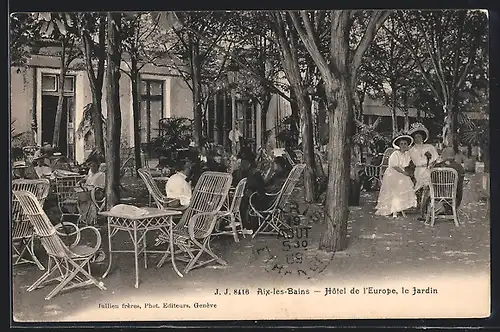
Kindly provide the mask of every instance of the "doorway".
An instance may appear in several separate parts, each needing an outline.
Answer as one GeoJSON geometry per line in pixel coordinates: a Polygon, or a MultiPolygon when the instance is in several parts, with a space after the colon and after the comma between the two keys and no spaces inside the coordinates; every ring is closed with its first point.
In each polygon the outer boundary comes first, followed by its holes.
{"type": "MultiPolygon", "coordinates": [[[[73,106],[74,102],[73,97],[65,96],[63,102],[63,108],[58,145],[58,151],[69,158],[74,158],[73,144],[72,139],[73,122],[71,118],[73,114],[73,106]]],[[[58,96],[48,95],[42,95],[42,143],[48,142],[50,144],[52,143],[54,131],[56,112],[57,112],[58,96]]]]}

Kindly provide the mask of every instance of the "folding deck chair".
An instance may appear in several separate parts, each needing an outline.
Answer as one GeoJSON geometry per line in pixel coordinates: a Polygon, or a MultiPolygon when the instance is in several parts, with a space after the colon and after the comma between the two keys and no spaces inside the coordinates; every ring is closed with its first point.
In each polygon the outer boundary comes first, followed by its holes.
{"type": "MultiPolygon", "coordinates": [[[[13,194],[12,201],[12,248],[15,260],[12,264],[16,265],[24,263],[35,263],[40,270],[45,269],[36,256],[34,252],[34,236],[35,236],[32,224],[26,216],[22,212],[21,206],[15,196],[13,194]],[[30,258],[25,258],[26,252],[30,254],[30,258]]],[[[41,179],[31,180],[22,179],[13,181],[12,186],[12,191],[27,191],[33,193],[42,207],[50,189],[50,183],[48,179],[41,179]]]]}
{"type": "Polygon", "coordinates": [[[259,226],[257,230],[253,233],[252,238],[254,238],[258,233],[267,234],[279,234],[282,228],[291,228],[283,220],[282,213],[290,197],[306,166],[305,164],[297,164],[292,169],[281,189],[277,194],[270,194],[266,193],[266,195],[272,202],[268,208],[264,210],[260,210],[252,204],[252,197],[257,193],[253,193],[250,197],[250,209],[249,213],[250,215],[258,218],[259,226]]]}
{"type": "Polygon", "coordinates": [[[90,225],[79,229],[74,223],[64,222],[64,226],[69,225],[76,230],[67,236],[76,236],[75,240],[68,248],[60,237],[67,235],[58,231],[46,215],[37,199],[32,193],[25,191],[14,191],[13,193],[19,202],[24,213],[32,224],[36,235],[40,240],[48,255],[48,260],[47,271],[31,286],[26,290],[29,292],[42,287],[53,281],[58,281],[59,283],[44,299],[50,300],[61,291],[85,286],[93,284],[102,290],[107,290],[102,282],[98,281],[91,275],[90,264],[91,261],[99,250],[101,245],[101,236],[98,230],[90,225]],[[80,245],[81,233],[85,230],[90,230],[94,232],[96,236],[96,243],[94,247],[90,247],[86,245],[80,245]],[[54,273],[58,273],[59,276],[49,279],[54,273]]]}
{"type": "MultiPolygon", "coordinates": [[[[216,255],[210,247],[210,242],[215,225],[219,216],[219,212],[227,198],[232,180],[232,175],[227,173],[215,172],[204,172],[199,179],[194,189],[189,206],[187,207],[178,223],[174,226],[172,235],[174,248],[177,247],[179,250],[173,253],[167,252],[159,262],[157,267],[161,267],[167,258],[171,255],[176,259],[187,263],[184,272],[187,273],[195,268],[200,267],[215,261],[219,264],[224,266],[228,264],[216,255]],[[202,262],[200,259],[203,254],[210,257],[206,260],[202,262]],[[178,258],[178,254],[184,256],[178,258]]],[[[156,241],[156,245],[160,245],[170,241],[169,235],[160,234],[156,241]]]]}
{"type": "Polygon", "coordinates": [[[145,184],[148,190],[149,194],[153,199],[158,209],[164,209],[168,203],[174,201],[174,199],[167,198],[161,191],[158,187],[153,177],[149,170],[145,168],[142,168],[138,170],[139,175],[145,184]]]}
{"type": "Polygon", "coordinates": [[[249,232],[243,228],[243,224],[240,211],[240,207],[242,199],[243,198],[247,180],[248,179],[244,178],[236,186],[231,204],[227,210],[219,212],[219,214],[216,225],[215,230],[214,236],[218,235],[231,234],[233,235],[235,242],[239,242],[238,234],[240,234],[245,238],[245,234],[249,232]],[[220,225],[222,221],[228,221],[231,227],[231,231],[221,230],[220,225]],[[239,232],[237,229],[239,225],[239,232]]]}

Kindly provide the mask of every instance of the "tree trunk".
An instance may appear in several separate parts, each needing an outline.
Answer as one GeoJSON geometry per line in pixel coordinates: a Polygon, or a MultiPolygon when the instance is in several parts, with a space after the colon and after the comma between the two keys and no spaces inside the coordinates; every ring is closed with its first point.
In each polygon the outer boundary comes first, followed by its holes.
{"type": "Polygon", "coordinates": [[[267,116],[271,99],[271,97],[270,93],[268,97],[267,95],[261,107],[261,119],[260,117],[261,125],[261,147],[263,147],[264,148],[267,144],[268,139],[267,126],[267,116]]]}
{"type": "Polygon", "coordinates": [[[327,229],[323,234],[320,240],[320,249],[327,251],[340,251],[346,248],[347,242],[348,198],[348,194],[350,179],[350,166],[351,148],[347,138],[349,123],[349,119],[352,115],[352,96],[348,78],[342,75],[338,81],[339,85],[338,89],[327,88],[326,92],[328,101],[329,114],[333,114],[333,118],[329,120],[328,167],[328,183],[325,207],[325,218],[327,229]]]}
{"type": "Polygon", "coordinates": [[[106,44],[106,19],[105,15],[100,16],[99,29],[99,34],[98,41],[99,39],[98,52],[98,62],[96,80],[95,86],[96,106],[93,110],[96,114],[93,114],[95,120],[99,120],[94,122],[95,129],[94,131],[95,145],[101,152],[103,156],[105,153],[104,126],[102,119],[102,93],[104,78],[106,54],[105,50],[106,44]]]}
{"type": "Polygon", "coordinates": [[[107,130],[106,159],[107,170],[106,171],[106,196],[108,210],[119,202],[120,194],[119,190],[120,174],[120,149],[121,127],[121,115],[119,89],[120,69],[121,55],[119,51],[121,23],[121,13],[107,13],[108,25],[107,34],[108,38],[107,51],[107,79],[106,83],[107,111],[107,130]]]}
{"type": "Polygon", "coordinates": [[[60,64],[61,68],[58,81],[58,101],[56,111],[54,129],[52,143],[53,146],[59,148],[60,151],[59,143],[60,139],[60,131],[63,111],[64,99],[64,80],[67,69],[66,66],[66,40],[64,37],[61,42],[62,50],[61,49],[60,64]]]}
{"type": "Polygon", "coordinates": [[[201,85],[201,67],[199,55],[199,44],[195,41],[191,41],[190,46],[191,76],[193,91],[193,120],[194,118],[193,138],[196,146],[199,146],[203,136],[202,129],[202,101],[201,92],[202,94],[201,85]]]}
{"type": "Polygon", "coordinates": [[[133,135],[134,139],[134,152],[136,175],[138,175],[137,171],[142,167],[141,148],[141,135],[139,123],[140,123],[140,110],[138,86],[139,84],[139,73],[137,59],[134,55],[131,58],[131,70],[130,75],[132,87],[132,101],[133,121],[134,131],[133,135]]]}
{"type": "Polygon", "coordinates": [[[83,44],[83,52],[85,59],[86,70],[90,85],[92,96],[92,100],[93,106],[91,110],[91,115],[94,129],[93,130],[96,151],[102,156],[104,156],[105,148],[102,115],[102,91],[105,67],[104,66],[106,53],[104,51],[106,41],[105,36],[106,26],[105,17],[101,17],[99,24],[99,42],[96,53],[98,58],[97,75],[94,74],[94,70],[92,62],[92,48],[93,42],[92,38],[85,29],[81,31],[83,44]]]}
{"type": "Polygon", "coordinates": [[[451,105],[451,103],[445,106],[446,112],[445,122],[445,126],[449,129],[447,130],[445,142],[454,149],[455,153],[459,152],[458,151],[458,137],[457,133],[458,125],[458,120],[456,112],[456,108],[451,105]]]}
{"type": "Polygon", "coordinates": [[[394,86],[395,85],[391,86],[392,94],[392,101],[391,105],[392,109],[391,108],[392,126],[392,136],[393,138],[397,135],[398,129],[397,113],[396,102],[396,91],[394,86]]]}
{"type": "Polygon", "coordinates": [[[100,89],[98,90],[92,91],[92,96],[93,106],[91,110],[91,115],[93,123],[94,128],[93,132],[95,141],[95,147],[100,156],[105,156],[104,137],[103,132],[102,109],[102,90],[100,89]]]}
{"type": "Polygon", "coordinates": [[[306,167],[304,175],[305,201],[309,203],[313,202],[315,199],[315,188],[316,172],[314,148],[312,115],[311,108],[311,102],[309,96],[306,95],[304,90],[301,95],[296,99],[300,110],[301,120],[304,124],[304,132],[302,132],[302,149],[304,156],[304,162],[306,163],[306,167]]]}

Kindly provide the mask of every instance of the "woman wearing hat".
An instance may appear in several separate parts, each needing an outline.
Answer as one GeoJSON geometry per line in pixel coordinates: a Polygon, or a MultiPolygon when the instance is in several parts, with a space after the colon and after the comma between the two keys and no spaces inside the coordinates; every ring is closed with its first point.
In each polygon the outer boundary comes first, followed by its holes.
{"type": "Polygon", "coordinates": [[[398,212],[401,212],[402,216],[405,217],[404,211],[417,205],[416,195],[413,189],[413,183],[408,172],[404,169],[410,164],[410,156],[408,150],[413,142],[413,138],[408,135],[398,135],[393,141],[393,147],[396,149],[389,158],[388,167],[385,172],[383,178],[375,214],[380,215],[388,216],[392,214],[393,218],[397,217],[398,212]]]}
{"type": "Polygon", "coordinates": [[[411,160],[415,167],[414,174],[415,184],[414,189],[417,193],[418,199],[420,203],[420,215],[419,220],[423,220],[425,212],[425,207],[422,203],[428,193],[427,192],[430,181],[430,168],[433,167],[439,156],[439,155],[436,149],[433,145],[425,143],[429,138],[429,133],[426,127],[420,123],[414,123],[408,133],[414,138],[414,145],[409,152],[411,160]]]}
{"type": "Polygon", "coordinates": [[[409,151],[411,159],[415,166],[415,172],[414,176],[416,181],[415,190],[418,190],[423,187],[428,185],[430,182],[430,169],[435,163],[439,157],[439,154],[434,146],[426,143],[429,137],[429,133],[426,127],[419,123],[414,123],[408,133],[414,140],[414,146],[409,151]]]}

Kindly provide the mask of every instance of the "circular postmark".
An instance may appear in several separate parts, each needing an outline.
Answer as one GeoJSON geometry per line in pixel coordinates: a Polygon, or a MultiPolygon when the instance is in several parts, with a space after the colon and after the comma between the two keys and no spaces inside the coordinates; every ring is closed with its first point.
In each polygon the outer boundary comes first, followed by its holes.
{"type": "Polygon", "coordinates": [[[314,211],[310,211],[309,207],[301,212],[297,203],[290,203],[284,211],[281,216],[289,227],[283,228],[278,234],[269,236],[257,244],[253,249],[253,254],[255,259],[261,262],[261,265],[267,273],[280,277],[294,277],[304,279],[310,279],[322,273],[329,265],[333,259],[335,253],[329,253],[318,250],[319,234],[315,234],[311,223],[317,223],[322,217],[322,212],[318,210],[314,211]]]}

